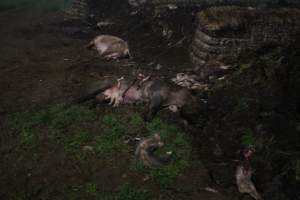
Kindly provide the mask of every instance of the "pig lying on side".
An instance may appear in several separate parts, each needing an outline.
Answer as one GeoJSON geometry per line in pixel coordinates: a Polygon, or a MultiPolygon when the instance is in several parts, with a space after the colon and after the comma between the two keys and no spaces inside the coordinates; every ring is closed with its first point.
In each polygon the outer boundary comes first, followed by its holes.
{"type": "Polygon", "coordinates": [[[119,58],[129,57],[130,55],[128,45],[128,43],[120,38],[116,37],[117,36],[105,35],[99,35],[90,42],[86,47],[89,48],[93,48],[97,50],[100,56],[108,60],[115,60],[119,58]]]}
{"type": "Polygon", "coordinates": [[[195,97],[185,88],[175,85],[171,85],[161,80],[151,78],[140,75],[136,84],[129,85],[124,81],[118,81],[118,83],[112,87],[97,95],[96,99],[99,103],[109,99],[111,104],[117,106],[121,103],[125,104],[128,103],[134,103],[139,101],[147,103],[145,114],[145,121],[151,121],[158,111],[166,108],[173,112],[182,112],[181,108],[188,106],[193,106],[196,113],[198,109],[198,104],[195,97]]]}

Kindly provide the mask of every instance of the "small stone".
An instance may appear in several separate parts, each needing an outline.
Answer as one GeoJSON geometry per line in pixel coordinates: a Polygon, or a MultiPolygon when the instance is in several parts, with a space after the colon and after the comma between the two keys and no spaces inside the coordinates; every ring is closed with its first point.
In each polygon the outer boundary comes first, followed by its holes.
{"type": "Polygon", "coordinates": [[[155,68],[156,70],[160,70],[162,67],[162,65],[158,64],[157,64],[155,68]]]}
{"type": "Polygon", "coordinates": [[[84,145],[82,149],[85,151],[93,151],[94,149],[92,146],[86,145],[85,146],[84,145]]]}

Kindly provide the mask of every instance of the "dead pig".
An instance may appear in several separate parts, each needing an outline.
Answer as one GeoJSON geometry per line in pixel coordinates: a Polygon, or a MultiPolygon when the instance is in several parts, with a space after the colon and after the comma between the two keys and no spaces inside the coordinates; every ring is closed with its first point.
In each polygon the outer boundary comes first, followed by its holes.
{"type": "Polygon", "coordinates": [[[169,84],[164,81],[157,79],[152,79],[148,76],[139,75],[137,79],[137,83],[129,85],[125,82],[121,82],[114,86],[97,95],[96,99],[101,102],[106,99],[117,99],[118,104],[116,106],[120,103],[134,103],[139,101],[147,103],[146,110],[144,116],[145,120],[148,121],[152,120],[159,110],[168,109],[174,112],[181,112],[181,107],[194,106],[193,110],[196,112],[198,111],[198,104],[195,97],[185,88],[174,85],[169,84]]]}
{"type": "Polygon", "coordinates": [[[86,47],[89,48],[93,48],[97,50],[100,56],[108,60],[115,60],[121,58],[130,57],[128,43],[122,39],[118,37],[110,35],[99,35],[90,42],[86,47]]]}
{"type": "Polygon", "coordinates": [[[191,105],[195,103],[195,97],[185,88],[174,85],[169,84],[164,81],[160,80],[149,80],[141,84],[141,89],[142,96],[144,100],[147,104],[145,115],[145,120],[147,121],[152,120],[157,113],[159,111],[166,108],[173,112],[181,112],[183,107],[189,104],[191,105]]]}

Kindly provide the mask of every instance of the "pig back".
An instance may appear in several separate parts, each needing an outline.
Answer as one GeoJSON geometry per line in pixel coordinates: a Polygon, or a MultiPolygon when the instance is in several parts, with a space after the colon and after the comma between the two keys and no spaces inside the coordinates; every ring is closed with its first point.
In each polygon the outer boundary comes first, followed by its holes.
{"type": "Polygon", "coordinates": [[[163,81],[161,80],[151,80],[144,84],[142,88],[142,96],[144,99],[148,99],[148,100],[154,97],[155,96],[159,96],[161,97],[163,101],[165,101],[169,98],[171,89],[170,86],[163,81]]]}

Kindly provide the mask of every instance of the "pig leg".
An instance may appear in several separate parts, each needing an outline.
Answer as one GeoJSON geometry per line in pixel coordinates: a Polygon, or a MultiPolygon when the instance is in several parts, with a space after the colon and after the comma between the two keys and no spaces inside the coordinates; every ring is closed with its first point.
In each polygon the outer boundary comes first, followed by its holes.
{"type": "Polygon", "coordinates": [[[96,98],[96,102],[101,103],[103,103],[107,101],[107,97],[102,93],[101,93],[97,95],[96,98]]]}
{"type": "Polygon", "coordinates": [[[119,58],[120,57],[120,53],[113,53],[106,55],[104,58],[108,60],[115,60],[119,58]]]}
{"type": "Polygon", "coordinates": [[[150,100],[149,105],[147,107],[144,119],[146,120],[144,121],[151,121],[157,113],[161,108],[161,107],[163,100],[161,96],[159,95],[154,95],[150,100]]]}

